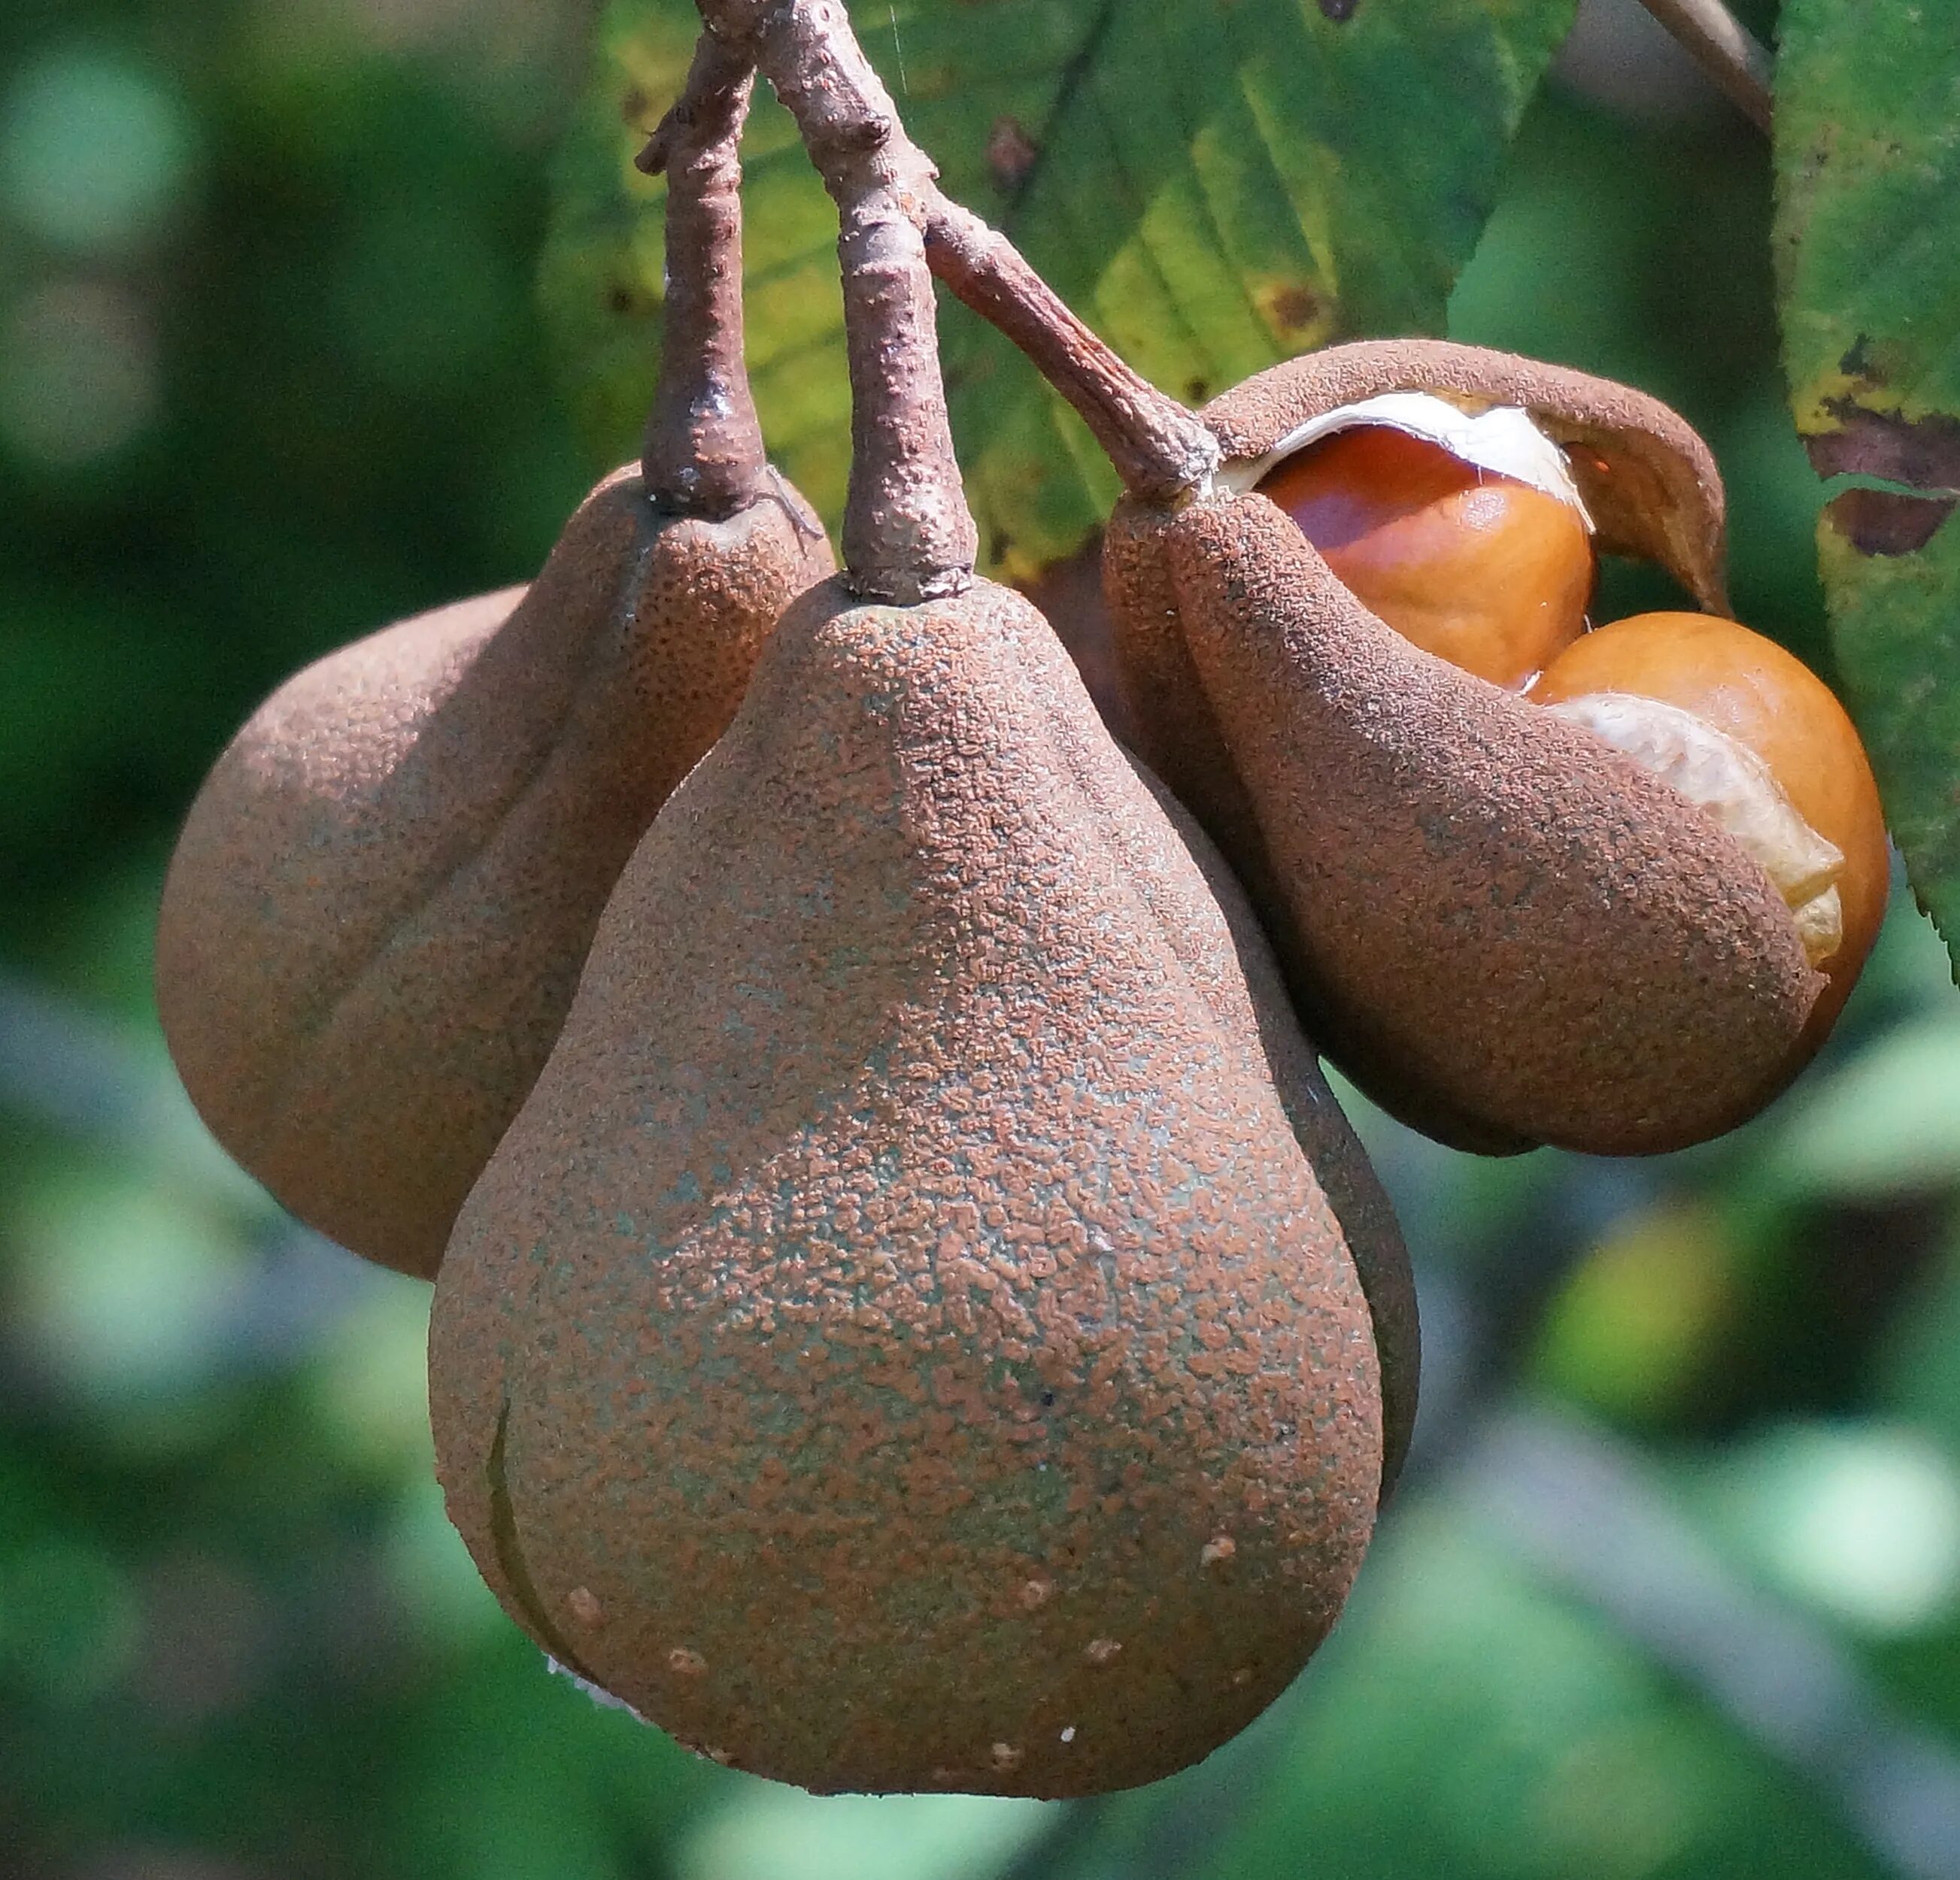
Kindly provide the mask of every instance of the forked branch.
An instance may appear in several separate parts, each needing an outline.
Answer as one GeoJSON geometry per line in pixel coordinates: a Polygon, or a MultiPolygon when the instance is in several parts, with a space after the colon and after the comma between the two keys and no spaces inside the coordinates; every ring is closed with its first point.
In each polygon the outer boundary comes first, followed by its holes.
{"type": "MultiPolygon", "coordinates": [[[[1138,374],[1065,305],[1004,236],[943,196],[931,162],[907,137],[888,94],[864,59],[842,6],[819,0],[769,0],[745,5],[732,0],[701,0],[703,14],[715,34],[757,34],[757,60],[791,107],[844,215],[846,249],[852,239],[852,217],[845,212],[851,166],[880,167],[894,180],[893,200],[924,237],[926,262],[963,302],[989,320],[1023,352],[1082,416],[1130,490],[1160,502],[1205,485],[1219,459],[1217,444],[1201,419],[1138,374]]],[[[674,128],[695,113],[695,87],[708,79],[698,62],[686,94],[654,135],[640,160],[642,168],[655,168],[674,128]]],[[[853,342],[854,396],[861,432],[866,418],[892,402],[858,390],[859,358],[853,342]]],[[[860,565],[848,517],[845,550],[854,571],[860,565]]],[[[930,310],[907,301],[908,315],[918,317],[930,310]]],[[[847,315],[853,272],[846,256],[847,315]]],[[[875,377],[889,374],[889,362],[879,358],[875,377]]]]}

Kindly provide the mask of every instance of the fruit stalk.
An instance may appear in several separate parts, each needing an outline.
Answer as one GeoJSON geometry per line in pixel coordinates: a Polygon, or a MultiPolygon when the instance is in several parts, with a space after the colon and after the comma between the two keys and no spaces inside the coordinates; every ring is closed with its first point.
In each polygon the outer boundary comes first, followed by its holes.
{"type": "Polygon", "coordinates": [[[1005,236],[946,197],[934,186],[926,227],[927,257],[933,270],[966,306],[988,320],[1022,350],[1083,417],[1130,491],[1143,500],[1166,503],[1206,485],[1220,460],[1217,441],[1200,418],[1137,374],[1071,310],[1005,236]]]}
{"type": "Polygon", "coordinates": [[[788,0],[762,6],[731,0],[699,0],[704,24],[728,45],[752,46],[756,61],[789,109],[840,212],[839,242],[853,407],[853,464],[842,533],[848,581],[861,596],[904,603],[963,592],[970,584],[978,539],[955,459],[936,346],[934,297],[924,256],[919,206],[931,188],[932,166],[896,128],[896,110],[834,0],[788,0]]]}
{"type": "MultiPolygon", "coordinates": [[[[773,83],[787,72],[798,90],[783,94],[795,111],[797,98],[826,92],[826,135],[881,155],[906,181],[901,202],[924,235],[926,263],[952,292],[1018,347],[1083,418],[1130,491],[1146,501],[1168,504],[1207,485],[1220,460],[1217,443],[1202,420],[1132,369],[1068,307],[1005,235],[943,194],[931,161],[908,138],[887,93],[865,64],[842,8],[797,5],[781,10],[798,16],[798,37],[760,55],[773,83]],[[828,75],[832,67],[869,81],[837,89],[828,75]]],[[[704,91],[718,81],[714,68],[698,60],[685,91],[637,159],[641,169],[654,173],[674,135],[703,107],[704,91]]],[[[702,2],[712,36],[769,30],[762,9],[702,2]]],[[[811,146],[820,168],[827,158],[815,144],[811,146]]]]}
{"type": "Polygon", "coordinates": [[[753,84],[753,59],[744,49],[704,32],[698,43],[687,88],[686,111],[671,113],[641,161],[651,174],[664,169],[670,180],[665,216],[668,278],[661,372],[644,438],[642,466],[648,494],[660,509],[722,522],[757,498],[766,476],[766,454],[745,367],[742,297],[740,138],[753,84]]]}

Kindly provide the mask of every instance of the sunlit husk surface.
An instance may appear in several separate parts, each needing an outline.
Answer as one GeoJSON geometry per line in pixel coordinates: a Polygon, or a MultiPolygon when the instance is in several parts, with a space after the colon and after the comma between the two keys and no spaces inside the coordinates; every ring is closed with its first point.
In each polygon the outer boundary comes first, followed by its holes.
{"type": "Polygon", "coordinates": [[[1316,1070],[1243,906],[1228,917],[1176,820],[1105,731],[1047,624],[1020,598],[983,584],[956,600],[871,607],[829,584],[785,617],[732,729],[665,808],[621,879],[558,1049],[463,1211],[438,1282],[431,1334],[431,1412],[450,1512],[504,1604],[554,1656],[714,1758],[819,1790],[941,1789],[1062,1796],[1132,1786],[1183,1767],[1241,1729],[1287,1685],[1339,1611],[1414,1411],[1414,1322],[1405,1259],[1378,1185],[1316,1070]]]}

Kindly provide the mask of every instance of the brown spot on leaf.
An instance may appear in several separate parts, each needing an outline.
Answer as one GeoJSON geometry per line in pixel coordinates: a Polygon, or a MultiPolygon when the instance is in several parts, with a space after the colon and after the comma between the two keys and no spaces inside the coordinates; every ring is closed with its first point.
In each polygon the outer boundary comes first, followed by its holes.
{"type": "Polygon", "coordinates": [[[1917,552],[1930,542],[1957,505],[1954,498],[1924,498],[1888,491],[1857,488],[1841,495],[1827,506],[1825,514],[1831,526],[1863,555],[1895,558],[1917,552]]]}
{"type": "Polygon", "coordinates": [[[1841,427],[1834,431],[1808,436],[1805,441],[1812,465],[1819,476],[1858,475],[1933,491],[1960,491],[1960,420],[1942,413],[1913,420],[1870,410],[1849,399],[1828,401],[1825,409],[1841,427]]]}
{"type": "Polygon", "coordinates": [[[646,92],[638,84],[629,86],[622,100],[621,112],[623,121],[630,128],[636,129],[642,128],[651,102],[646,92]]]}
{"type": "Polygon", "coordinates": [[[1344,24],[1352,18],[1357,9],[1359,0],[1319,0],[1319,10],[1325,18],[1337,24],[1344,24]]]}
{"type": "Polygon", "coordinates": [[[989,170],[995,185],[1005,193],[1017,190],[1039,159],[1039,149],[1018,121],[1011,116],[1004,116],[994,122],[984,151],[989,170]]]}
{"type": "Polygon", "coordinates": [[[1325,309],[1321,297],[1309,285],[1296,281],[1274,284],[1262,291],[1258,297],[1263,311],[1283,337],[1290,338],[1308,333],[1323,323],[1325,309]]]}
{"type": "Polygon", "coordinates": [[[1871,342],[1869,336],[1860,333],[1840,361],[1840,371],[1847,377],[1870,380],[1873,379],[1874,367],[1870,352],[1871,342]]]}

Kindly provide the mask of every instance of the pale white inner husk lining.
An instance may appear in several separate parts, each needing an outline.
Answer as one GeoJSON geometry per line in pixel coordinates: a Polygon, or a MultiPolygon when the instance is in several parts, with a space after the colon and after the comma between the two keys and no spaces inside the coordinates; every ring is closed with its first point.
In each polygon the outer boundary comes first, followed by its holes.
{"type": "Polygon", "coordinates": [[[1803,820],[1761,757],[1737,740],[1678,707],[1637,695],[1605,691],[1551,705],[1545,710],[1594,733],[1689,798],[1735,838],[1766,872],[1793,913],[1811,965],[1819,965],[1837,953],[1843,941],[1843,912],[1837,883],[1844,870],[1844,855],[1803,820]]]}
{"type": "Polygon", "coordinates": [[[1323,437],[1356,426],[1382,424],[1437,444],[1462,461],[1524,483],[1573,505],[1591,531],[1592,526],[1564,453],[1522,408],[1501,406],[1473,415],[1426,392],[1386,393],[1311,418],[1287,433],[1263,456],[1228,462],[1218,472],[1218,482],[1239,493],[1252,489],[1278,463],[1323,437]]]}

